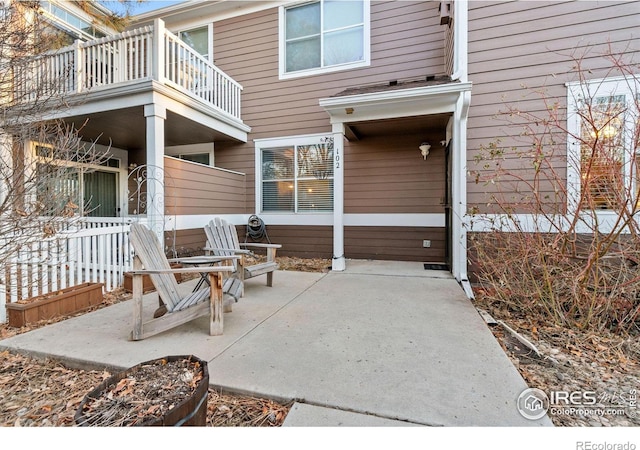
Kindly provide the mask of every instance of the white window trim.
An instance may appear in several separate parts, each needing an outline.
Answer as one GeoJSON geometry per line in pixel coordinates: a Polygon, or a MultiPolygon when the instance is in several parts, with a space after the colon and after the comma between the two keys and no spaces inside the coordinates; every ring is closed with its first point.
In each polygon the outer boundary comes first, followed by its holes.
{"type": "MultiPolygon", "coordinates": [[[[567,179],[568,213],[571,217],[577,211],[581,188],[580,145],[576,137],[580,135],[580,118],[578,114],[578,101],[584,92],[588,92],[592,98],[616,94],[624,94],[629,103],[629,98],[640,94],[640,80],[635,77],[635,93],[629,85],[634,83],[634,78],[621,76],[577,82],[567,83],[567,129],[568,133],[567,140],[567,179]]],[[[631,151],[637,153],[639,149],[632,149],[630,141],[624,148],[625,160],[624,164],[625,170],[625,178],[627,182],[634,176],[635,169],[629,164],[628,157],[631,151]]],[[[638,119],[638,111],[633,114],[626,114],[624,126],[625,134],[633,136],[633,118],[638,119]]],[[[617,215],[616,211],[604,210],[595,210],[596,215],[605,219],[617,215]]]]}
{"type": "Polygon", "coordinates": [[[258,139],[254,140],[255,148],[255,214],[262,216],[268,216],[272,218],[288,216],[294,216],[305,223],[312,224],[316,224],[318,216],[326,216],[332,219],[334,211],[310,212],[276,212],[268,211],[263,213],[262,208],[262,150],[277,147],[287,147],[297,145],[307,145],[320,143],[320,139],[325,138],[333,138],[333,134],[329,132],[323,133],[273,138],[258,139]]]}
{"type": "Polygon", "coordinates": [[[360,61],[302,70],[291,72],[286,72],[285,14],[285,10],[292,7],[302,5],[306,3],[315,3],[321,0],[306,1],[279,6],[279,79],[284,80],[317,75],[363,67],[371,66],[371,31],[370,8],[370,0],[363,0],[364,43],[363,41],[364,59],[360,61]]]}
{"type": "Polygon", "coordinates": [[[182,40],[181,33],[186,32],[192,31],[197,29],[207,27],[208,31],[207,40],[207,61],[213,64],[214,62],[214,46],[213,23],[206,21],[205,22],[191,25],[187,27],[183,27],[179,29],[174,33],[182,40]]]}

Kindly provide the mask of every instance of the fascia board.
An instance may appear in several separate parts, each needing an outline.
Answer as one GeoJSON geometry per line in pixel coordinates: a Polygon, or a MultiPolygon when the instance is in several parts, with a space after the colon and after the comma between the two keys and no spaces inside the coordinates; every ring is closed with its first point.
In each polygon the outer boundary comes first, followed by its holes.
{"type": "Polygon", "coordinates": [[[460,92],[471,91],[471,83],[452,83],[452,84],[414,88],[346,96],[325,98],[319,100],[319,104],[330,114],[333,123],[338,122],[347,122],[427,114],[434,114],[454,111],[460,92]],[[347,109],[353,109],[352,113],[347,113],[347,109]]]}

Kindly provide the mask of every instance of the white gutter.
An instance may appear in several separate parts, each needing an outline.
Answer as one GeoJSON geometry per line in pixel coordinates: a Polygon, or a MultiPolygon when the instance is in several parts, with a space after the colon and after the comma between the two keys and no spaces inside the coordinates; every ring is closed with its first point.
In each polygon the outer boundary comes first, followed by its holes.
{"type": "Polygon", "coordinates": [[[468,298],[473,299],[474,295],[468,278],[467,265],[467,231],[465,227],[465,221],[467,206],[467,183],[466,170],[467,138],[467,122],[471,96],[471,91],[461,92],[454,115],[453,131],[452,180],[452,245],[452,271],[454,276],[462,286],[468,298]]]}
{"type": "Polygon", "coordinates": [[[454,2],[454,65],[455,69],[451,77],[452,80],[458,80],[464,83],[468,81],[468,0],[458,0],[454,2]]]}
{"type": "MultiPolygon", "coordinates": [[[[467,124],[471,95],[470,91],[460,92],[460,97],[456,105],[454,116],[453,138],[454,152],[452,159],[454,177],[452,181],[452,195],[454,202],[452,206],[452,230],[453,246],[452,265],[453,273],[465,292],[468,298],[473,299],[474,295],[468,276],[467,232],[465,226],[465,219],[467,207],[466,163],[467,159],[467,124]]],[[[454,4],[454,72],[451,76],[452,80],[458,80],[462,83],[468,83],[468,0],[456,0],[454,4]]]]}

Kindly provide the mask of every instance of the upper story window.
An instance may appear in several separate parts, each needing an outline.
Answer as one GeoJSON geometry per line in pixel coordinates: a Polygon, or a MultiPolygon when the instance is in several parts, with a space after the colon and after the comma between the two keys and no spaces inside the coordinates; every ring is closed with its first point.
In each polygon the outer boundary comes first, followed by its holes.
{"type": "Polygon", "coordinates": [[[210,36],[209,29],[209,25],[187,30],[180,31],[178,34],[181,40],[183,41],[195,50],[207,60],[211,61],[210,56],[212,53],[209,36],[210,36]]]}
{"type": "Polygon", "coordinates": [[[256,185],[259,212],[272,213],[304,213],[331,212],[333,208],[333,138],[329,136],[311,135],[289,138],[256,140],[256,160],[259,165],[256,171],[259,180],[256,185]]]}
{"type": "Polygon", "coordinates": [[[73,13],[62,8],[54,3],[47,1],[43,1],[39,3],[43,11],[49,15],[54,25],[63,29],[67,33],[77,39],[87,40],[107,36],[104,32],[100,30],[89,20],[84,19],[73,13]]]}
{"type": "Polygon", "coordinates": [[[310,75],[368,65],[370,60],[370,37],[369,2],[361,0],[322,0],[280,8],[280,78],[289,78],[297,76],[310,75]]]}
{"type": "Polygon", "coordinates": [[[638,145],[640,90],[640,84],[637,80],[621,78],[612,78],[569,85],[568,112],[569,145],[568,150],[568,174],[570,199],[574,200],[574,205],[591,210],[618,211],[622,208],[634,209],[639,205],[639,188],[638,177],[640,165],[640,157],[638,145]]]}

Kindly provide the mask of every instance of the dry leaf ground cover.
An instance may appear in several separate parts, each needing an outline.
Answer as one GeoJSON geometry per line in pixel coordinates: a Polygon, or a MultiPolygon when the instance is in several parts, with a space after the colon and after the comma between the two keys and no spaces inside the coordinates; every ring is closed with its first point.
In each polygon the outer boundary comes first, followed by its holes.
{"type": "Polygon", "coordinates": [[[509,310],[502,304],[488,300],[482,290],[477,289],[475,305],[488,312],[494,319],[502,321],[532,345],[534,350],[520,341],[503,326],[498,325],[490,327],[504,350],[527,383],[529,387],[541,389],[548,395],[552,392],[575,393],[572,401],[556,401],[556,407],[551,407],[549,416],[556,426],[640,426],[640,346],[640,335],[620,335],[606,331],[580,330],[548,325],[532,315],[517,314],[509,310]]]}

